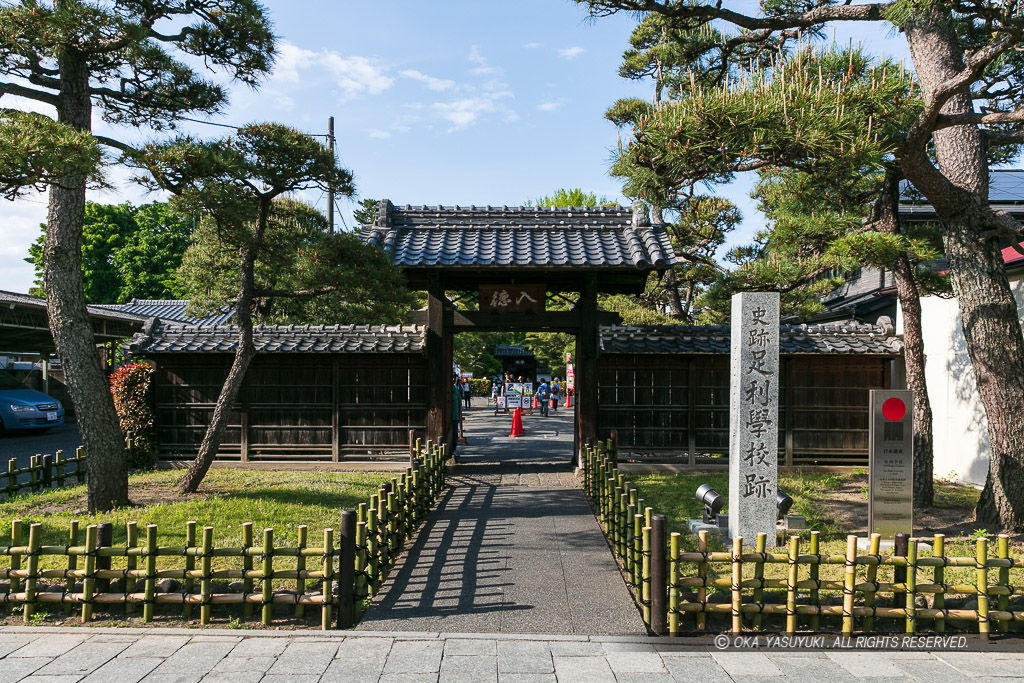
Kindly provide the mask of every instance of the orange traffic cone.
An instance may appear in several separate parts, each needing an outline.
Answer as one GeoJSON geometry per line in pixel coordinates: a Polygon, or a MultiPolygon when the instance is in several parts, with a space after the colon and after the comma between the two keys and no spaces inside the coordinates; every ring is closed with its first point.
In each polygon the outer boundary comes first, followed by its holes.
{"type": "Polygon", "coordinates": [[[517,437],[523,435],[524,432],[522,418],[522,408],[518,407],[514,409],[511,431],[509,437],[517,437]]]}
{"type": "Polygon", "coordinates": [[[534,396],[533,401],[533,409],[538,409],[538,401],[536,396],[534,396]]]}
{"type": "Polygon", "coordinates": [[[572,407],[571,394],[567,394],[566,399],[566,408],[570,408],[572,407]]]}

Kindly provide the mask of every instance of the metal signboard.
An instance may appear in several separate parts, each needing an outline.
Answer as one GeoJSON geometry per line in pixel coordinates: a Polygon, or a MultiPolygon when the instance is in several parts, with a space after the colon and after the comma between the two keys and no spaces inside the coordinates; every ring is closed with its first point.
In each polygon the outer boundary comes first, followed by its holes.
{"type": "Polygon", "coordinates": [[[869,533],[880,533],[884,539],[892,539],[896,532],[912,533],[913,527],[913,392],[909,390],[871,390],[869,402],[870,425],[869,494],[869,533]]]}

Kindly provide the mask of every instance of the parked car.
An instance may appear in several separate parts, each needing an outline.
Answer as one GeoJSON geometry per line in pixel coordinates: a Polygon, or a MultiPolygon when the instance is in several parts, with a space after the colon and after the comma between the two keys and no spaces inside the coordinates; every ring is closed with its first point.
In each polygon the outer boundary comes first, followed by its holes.
{"type": "Polygon", "coordinates": [[[9,372],[0,370],[0,435],[7,431],[24,430],[43,430],[64,424],[65,411],[60,402],[44,393],[28,388],[9,372]]]}

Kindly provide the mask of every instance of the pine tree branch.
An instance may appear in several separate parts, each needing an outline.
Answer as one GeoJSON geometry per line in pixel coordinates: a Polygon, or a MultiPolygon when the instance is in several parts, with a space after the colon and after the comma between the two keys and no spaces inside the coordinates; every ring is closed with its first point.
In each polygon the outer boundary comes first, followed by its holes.
{"type": "Polygon", "coordinates": [[[59,98],[56,94],[48,93],[14,83],[0,82],[0,97],[7,94],[14,95],[37,101],[57,107],[59,103],[59,98]]]}
{"type": "Polygon", "coordinates": [[[712,5],[691,5],[672,0],[661,2],[654,0],[587,0],[591,13],[596,16],[609,15],[619,11],[655,13],[674,18],[700,21],[706,23],[715,20],[722,20],[749,30],[762,30],[777,31],[787,29],[805,28],[832,21],[881,21],[887,9],[897,3],[873,3],[861,5],[823,5],[807,11],[778,16],[756,17],[725,9],[720,1],[712,5]]]}
{"type": "Polygon", "coordinates": [[[1017,144],[1024,144],[1024,131],[1008,132],[986,130],[984,133],[990,145],[1017,144]]]}
{"type": "Polygon", "coordinates": [[[960,125],[986,125],[1003,124],[1024,122],[1024,107],[1013,112],[972,113],[950,114],[940,114],[937,118],[933,129],[937,130],[960,125]]]}
{"type": "Polygon", "coordinates": [[[132,155],[138,154],[139,150],[127,144],[105,136],[94,135],[93,137],[101,144],[110,147],[120,150],[122,152],[132,155]]]}

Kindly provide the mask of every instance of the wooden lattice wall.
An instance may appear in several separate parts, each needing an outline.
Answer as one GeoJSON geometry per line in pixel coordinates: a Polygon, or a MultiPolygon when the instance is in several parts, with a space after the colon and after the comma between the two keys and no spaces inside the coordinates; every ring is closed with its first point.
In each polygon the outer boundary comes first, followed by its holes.
{"type": "MultiPolygon", "coordinates": [[[[697,355],[603,354],[599,360],[599,437],[606,440],[615,431],[621,448],[635,455],[646,454],[659,459],[674,459],[696,465],[728,465],[729,409],[729,361],[727,356],[697,355]]],[[[843,355],[782,356],[779,444],[780,465],[859,465],[868,463],[868,398],[870,389],[890,388],[890,358],[843,355]]]]}
{"type": "MultiPolygon", "coordinates": [[[[385,451],[409,448],[409,429],[419,438],[425,437],[425,364],[422,356],[410,354],[297,354],[258,355],[249,369],[218,457],[227,460],[254,461],[291,460],[336,461],[348,454],[370,455],[385,451]]],[[[169,354],[155,358],[154,392],[158,454],[161,459],[177,459],[195,454],[211,417],[215,402],[230,364],[231,356],[207,354],[169,354]]]]}

